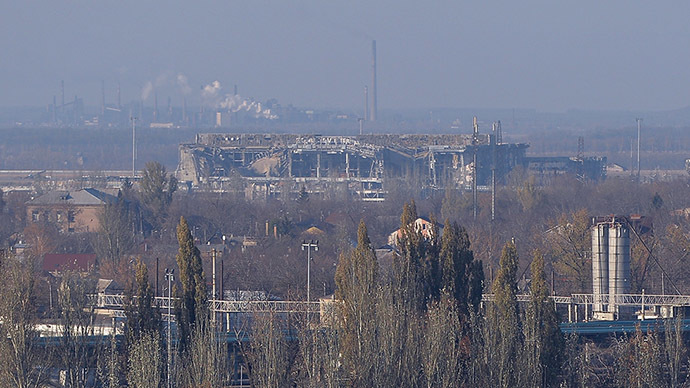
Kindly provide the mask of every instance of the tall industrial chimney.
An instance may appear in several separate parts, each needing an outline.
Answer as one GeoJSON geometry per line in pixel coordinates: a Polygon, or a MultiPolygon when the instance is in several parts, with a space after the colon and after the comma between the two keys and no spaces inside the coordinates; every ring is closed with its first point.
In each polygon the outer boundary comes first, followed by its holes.
{"type": "Polygon", "coordinates": [[[372,105],[370,113],[370,121],[377,121],[377,78],[376,69],[377,65],[376,52],[376,42],[374,39],[372,42],[372,105]]]}
{"type": "Polygon", "coordinates": [[[119,82],[118,81],[117,92],[117,106],[118,110],[121,110],[121,87],[119,82]]]}
{"type": "Polygon", "coordinates": [[[102,93],[101,110],[101,114],[104,115],[105,113],[105,83],[103,79],[102,81],[102,93]]]}
{"type": "Polygon", "coordinates": [[[188,121],[187,112],[187,107],[186,98],[187,97],[183,96],[183,101],[182,116],[182,120],[184,124],[188,126],[189,125],[188,121]]]}
{"type": "Polygon", "coordinates": [[[637,126],[637,180],[639,183],[640,179],[640,144],[641,126],[642,118],[636,118],[637,126]]]}
{"type": "Polygon", "coordinates": [[[157,91],[154,91],[154,106],[153,117],[153,121],[156,122],[158,121],[158,104],[157,95],[157,91]]]}
{"type": "Polygon", "coordinates": [[[369,101],[368,88],[365,84],[364,88],[365,108],[364,116],[364,120],[369,120],[369,101]]]}

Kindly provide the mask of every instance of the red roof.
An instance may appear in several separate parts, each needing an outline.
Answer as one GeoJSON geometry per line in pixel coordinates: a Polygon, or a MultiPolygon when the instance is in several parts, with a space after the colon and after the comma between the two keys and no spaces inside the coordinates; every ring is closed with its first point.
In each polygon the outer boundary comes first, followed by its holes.
{"type": "Polygon", "coordinates": [[[96,254],[45,254],[43,262],[42,269],[49,272],[58,271],[60,272],[65,271],[87,272],[96,265],[96,254]]]}

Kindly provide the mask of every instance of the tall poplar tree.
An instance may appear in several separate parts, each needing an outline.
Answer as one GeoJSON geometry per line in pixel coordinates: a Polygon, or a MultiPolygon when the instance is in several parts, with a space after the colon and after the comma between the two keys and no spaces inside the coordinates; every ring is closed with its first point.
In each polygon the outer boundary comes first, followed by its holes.
{"type": "Polygon", "coordinates": [[[526,311],[525,328],[525,352],[526,370],[529,374],[529,385],[535,387],[550,387],[557,385],[557,378],[561,370],[565,341],[558,325],[558,320],[554,304],[548,299],[549,293],[544,268],[544,259],[542,253],[536,249],[534,253],[530,269],[532,278],[530,284],[531,298],[526,311]]]}
{"type": "Polygon", "coordinates": [[[126,318],[127,316],[126,328],[128,340],[132,341],[137,339],[143,334],[148,334],[159,335],[160,323],[160,314],[154,304],[154,294],[153,289],[149,281],[147,266],[138,258],[135,267],[135,278],[134,282],[129,288],[126,293],[126,303],[124,307],[126,318]]]}
{"type": "MultiPolygon", "coordinates": [[[[475,294],[477,285],[472,284],[472,276],[480,276],[480,273],[474,273],[482,267],[475,268],[473,251],[471,251],[469,238],[466,231],[455,222],[451,224],[447,219],[441,240],[441,247],[439,257],[441,269],[441,277],[440,288],[445,290],[456,301],[461,314],[466,314],[468,311],[468,306],[475,303],[475,294]]],[[[483,279],[483,272],[481,272],[481,276],[483,279]]]]}
{"type": "Polygon", "coordinates": [[[168,174],[165,167],[158,162],[147,162],[145,168],[142,172],[142,178],[140,182],[140,194],[143,203],[151,215],[151,221],[154,227],[159,227],[167,217],[167,211],[169,206],[173,199],[173,195],[177,188],[177,180],[172,174],[168,174]]]}
{"type": "Polygon", "coordinates": [[[438,294],[438,289],[434,276],[437,276],[439,267],[438,258],[438,244],[437,239],[439,231],[436,222],[432,219],[431,231],[426,238],[415,222],[418,217],[415,202],[411,202],[404,205],[401,217],[401,225],[397,243],[400,253],[395,262],[395,302],[404,304],[407,311],[425,311],[428,301],[438,294]]]}
{"type": "Polygon", "coordinates": [[[184,217],[181,217],[180,222],[177,227],[177,233],[179,249],[176,259],[179,269],[179,280],[181,284],[181,291],[177,288],[176,293],[178,300],[176,308],[176,316],[180,333],[180,340],[183,345],[187,343],[195,325],[208,317],[207,295],[205,279],[200,253],[198,249],[195,245],[187,223],[184,217]]]}
{"type": "Polygon", "coordinates": [[[359,223],[357,247],[350,252],[341,254],[335,275],[336,289],[336,298],[342,302],[340,311],[342,325],[341,338],[343,358],[345,366],[350,374],[354,386],[366,386],[371,380],[375,361],[378,350],[376,343],[376,305],[378,285],[378,262],[370,241],[364,220],[359,223]]]}
{"type": "Polygon", "coordinates": [[[129,202],[125,200],[123,194],[119,193],[116,201],[107,203],[98,216],[98,220],[100,226],[94,242],[94,248],[99,257],[113,264],[117,264],[123,255],[131,251],[135,244],[133,217],[133,213],[129,202]]]}
{"type": "Polygon", "coordinates": [[[497,348],[495,352],[495,371],[497,379],[496,385],[506,388],[520,386],[520,371],[516,368],[523,342],[517,299],[517,274],[519,262],[517,251],[514,243],[508,241],[503,248],[500,260],[500,267],[492,288],[494,293],[495,299],[491,309],[491,326],[497,348]]]}

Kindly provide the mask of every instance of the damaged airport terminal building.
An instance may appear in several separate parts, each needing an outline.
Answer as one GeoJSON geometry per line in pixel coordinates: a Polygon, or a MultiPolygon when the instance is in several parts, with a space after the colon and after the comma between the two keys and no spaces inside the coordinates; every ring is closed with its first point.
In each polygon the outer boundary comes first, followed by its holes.
{"type": "Polygon", "coordinates": [[[207,191],[242,191],[248,199],[254,199],[297,194],[302,190],[319,195],[344,194],[367,201],[379,201],[385,199],[388,182],[401,179],[423,190],[444,189],[450,187],[469,190],[490,191],[493,184],[504,184],[509,173],[520,166],[542,178],[568,173],[576,174],[584,179],[599,180],[605,178],[606,157],[526,157],[528,144],[502,142],[500,133],[473,134],[383,134],[348,136],[333,136],[286,134],[198,134],[194,143],[181,144],[179,148],[179,164],[176,171],[178,181],[189,188],[207,191]]]}

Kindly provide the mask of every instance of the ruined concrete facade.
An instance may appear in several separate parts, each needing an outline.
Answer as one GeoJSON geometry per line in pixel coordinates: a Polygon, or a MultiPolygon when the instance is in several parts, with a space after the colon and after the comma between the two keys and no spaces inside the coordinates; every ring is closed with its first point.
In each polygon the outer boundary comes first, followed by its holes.
{"type": "Polygon", "coordinates": [[[472,135],[451,134],[429,135],[381,135],[333,136],[282,134],[198,134],[195,143],[179,145],[180,160],[176,173],[178,180],[194,187],[227,191],[232,186],[244,190],[247,197],[274,195],[279,192],[298,192],[303,185],[311,192],[322,192],[337,187],[342,191],[348,191],[364,199],[381,199],[385,192],[385,180],[399,178],[406,179],[422,188],[442,189],[447,187],[468,188],[474,178],[474,160],[476,154],[476,178],[478,186],[489,186],[494,173],[498,184],[504,182],[507,174],[517,166],[527,167],[526,144],[497,144],[493,135],[480,135],[474,140],[472,135]]]}

